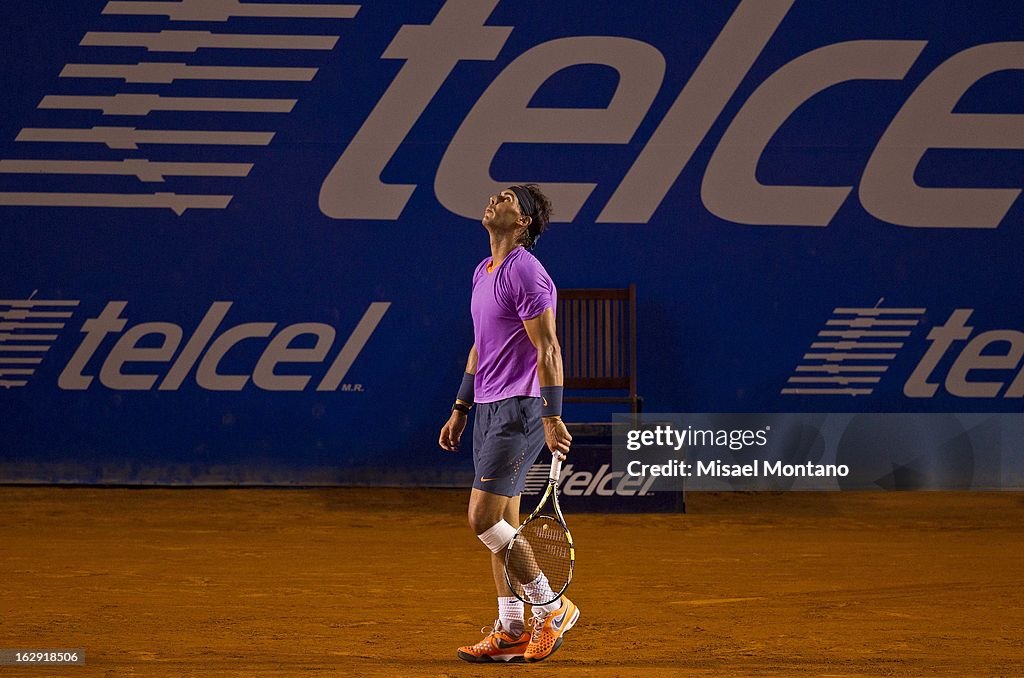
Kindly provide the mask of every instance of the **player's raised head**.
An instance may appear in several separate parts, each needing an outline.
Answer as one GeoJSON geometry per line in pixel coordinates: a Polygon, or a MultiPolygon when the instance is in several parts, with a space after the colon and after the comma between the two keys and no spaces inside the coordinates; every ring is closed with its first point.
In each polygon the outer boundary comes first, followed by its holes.
{"type": "Polygon", "coordinates": [[[536,184],[519,184],[508,187],[518,198],[521,213],[531,219],[530,223],[519,239],[519,244],[523,245],[527,250],[532,250],[536,245],[540,235],[547,230],[552,210],[551,202],[536,184]]]}

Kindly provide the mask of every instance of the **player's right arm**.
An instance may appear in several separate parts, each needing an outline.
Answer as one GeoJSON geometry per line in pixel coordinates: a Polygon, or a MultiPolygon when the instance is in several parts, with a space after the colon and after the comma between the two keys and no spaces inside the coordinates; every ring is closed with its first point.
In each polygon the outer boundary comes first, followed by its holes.
{"type": "MultiPolygon", "coordinates": [[[[453,452],[458,450],[460,440],[468,421],[468,413],[455,408],[461,407],[467,410],[473,406],[472,399],[464,393],[465,389],[461,389],[459,395],[456,399],[450,417],[441,430],[439,438],[439,444],[442,449],[453,452]]],[[[478,355],[475,343],[470,350],[465,369],[466,377],[470,379],[477,372],[478,355]]]]}

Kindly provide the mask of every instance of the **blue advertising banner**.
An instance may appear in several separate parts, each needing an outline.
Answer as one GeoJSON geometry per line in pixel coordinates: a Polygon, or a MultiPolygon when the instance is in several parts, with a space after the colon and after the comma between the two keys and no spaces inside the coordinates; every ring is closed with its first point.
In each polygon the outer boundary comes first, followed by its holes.
{"type": "MultiPolygon", "coordinates": [[[[436,444],[473,341],[469,304],[471,271],[490,251],[480,219],[489,196],[512,182],[538,182],[552,199],[556,215],[535,252],[560,288],[637,288],[638,386],[648,410],[666,412],[1020,412],[1024,407],[1024,206],[1024,29],[1019,2],[935,0],[548,3],[531,0],[454,0],[273,3],[196,0],[39,2],[3,7],[0,120],[0,481],[155,483],[452,483],[472,468],[468,453],[443,453],[436,444]]],[[[571,406],[567,420],[610,422],[612,407],[571,406]]]]}

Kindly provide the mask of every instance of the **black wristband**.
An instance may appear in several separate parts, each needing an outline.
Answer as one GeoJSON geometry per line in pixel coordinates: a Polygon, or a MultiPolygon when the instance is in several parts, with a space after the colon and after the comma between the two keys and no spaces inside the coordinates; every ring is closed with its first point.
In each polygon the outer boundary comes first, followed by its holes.
{"type": "Polygon", "coordinates": [[[544,386],[540,388],[542,400],[542,408],[541,417],[556,416],[561,416],[562,410],[563,386],[544,386]]]}
{"type": "Polygon", "coordinates": [[[469,407],[460,403],[455,403],[452,408],[453,411],[457,411],[462,413],[468,415],[470,411],[469,407]]]}
{"type": "Polygon", "coordinates": [[[474,403],[474,387],[475,375],[465,372],[458,392],[457,399],[470,404],[474,403]]]}

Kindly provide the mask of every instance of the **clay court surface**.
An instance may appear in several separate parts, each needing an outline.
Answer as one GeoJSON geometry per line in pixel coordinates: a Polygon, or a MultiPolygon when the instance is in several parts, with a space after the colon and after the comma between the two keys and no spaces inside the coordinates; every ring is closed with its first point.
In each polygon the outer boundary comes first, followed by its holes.
{"type": "Polygon", "coordinates": [[[619,516],[573,514],[571,497],[563,502],[578,545],[577,577],[570,591],[584,614],[558,653],[545,663],[526,666],[469,665],[455,658],[456,646],[479,639],[478,630],[495,616],[484,551],[464,523],[465,491],[334,489],[280,490],[0,488],[1,647],[84,647],[88,665],[61,669],[0,667],[0,675],[131,676],[238,675],[498,676],[503,675],[668,676],[673,675],[911,675],[1024,675],[1024,496],[1007,493],[690,494],[687,515],[619,516]]]}

